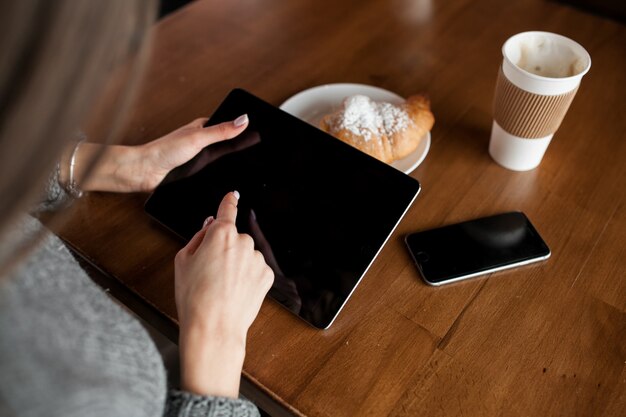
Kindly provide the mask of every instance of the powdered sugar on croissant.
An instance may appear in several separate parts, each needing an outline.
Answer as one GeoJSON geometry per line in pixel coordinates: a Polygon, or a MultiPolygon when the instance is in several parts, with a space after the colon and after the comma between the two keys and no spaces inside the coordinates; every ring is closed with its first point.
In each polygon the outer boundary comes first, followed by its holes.
{"type": "Polygon", "coordinates": [[[430,111],[428,99],[422,95],[411,96],[402,104],[396,105],[386,102],[377,102],[364,95],[355,95],[345,99],[342,106],[339,110],[324,117],[321,122],[321,128],[345,142],[387,163],[403,158],[415,150],[424,136],[432,127],[434,123],[434,117],[430,111]]]}

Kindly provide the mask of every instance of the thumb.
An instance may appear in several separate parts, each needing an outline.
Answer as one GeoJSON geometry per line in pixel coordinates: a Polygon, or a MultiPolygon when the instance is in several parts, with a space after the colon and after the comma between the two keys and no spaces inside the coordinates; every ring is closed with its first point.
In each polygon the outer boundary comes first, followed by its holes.
{"type": "Polygon", "coordinates": [[[222,123],[201,129],[199,134],[202,145],[204,147],[214,143],[233,138],[240,134],[248,126],[249,120],[247,114],[245,114],[232,121],[222,123]]]}

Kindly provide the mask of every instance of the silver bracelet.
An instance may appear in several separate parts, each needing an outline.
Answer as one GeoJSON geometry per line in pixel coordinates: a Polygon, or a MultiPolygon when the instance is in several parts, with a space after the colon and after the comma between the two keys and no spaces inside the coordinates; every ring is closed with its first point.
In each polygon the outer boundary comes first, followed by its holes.
{"type": "Polygon", "coordinates": [[[76,144],[72,152],[69,163],[69,174],[68,181],[65,188],[69,195],[75,198],[80,198],[83,194],[82,190],[80,190],[76,181],[74,177],[74,171],[76,160],[76,155],[78,150],[80,146],[85,140],[79,140],[76,144]]]}

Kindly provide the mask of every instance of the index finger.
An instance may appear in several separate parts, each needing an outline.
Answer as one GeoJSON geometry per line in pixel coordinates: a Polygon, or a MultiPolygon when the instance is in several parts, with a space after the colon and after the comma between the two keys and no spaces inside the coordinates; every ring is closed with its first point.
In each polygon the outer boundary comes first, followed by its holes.
{"type": "Polygon", "coordinates": [[[216,220],[230,222],[234,224],[236,220],[238,209],[237,209],[239,197],[240,195],[238,191],[234,191],[227,194],[223,199],[217,211],[216,220]]]}

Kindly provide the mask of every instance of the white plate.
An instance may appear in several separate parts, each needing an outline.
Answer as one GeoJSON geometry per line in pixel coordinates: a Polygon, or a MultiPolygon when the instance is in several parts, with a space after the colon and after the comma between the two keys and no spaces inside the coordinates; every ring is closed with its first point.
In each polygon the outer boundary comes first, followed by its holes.
{"type": "MultiPolygon", "coordinates": [[[[404,102],[403,98],[392,92],[381,88],[361,84],[340,83],[336,84],[329,84],[311,88],[296,94],[285,101],[279,108],[318,128],[322,117],[338,109],[346,97],[358,94],[365,95],[376,101],[384,101],[396,104],[404,102]]],[[[404,158],[393,162],[389,165],[407,174],[411,173],[425,158],[429,150],[431,142],[431,135],[428,131],[414,152],[404,158]]]]}

